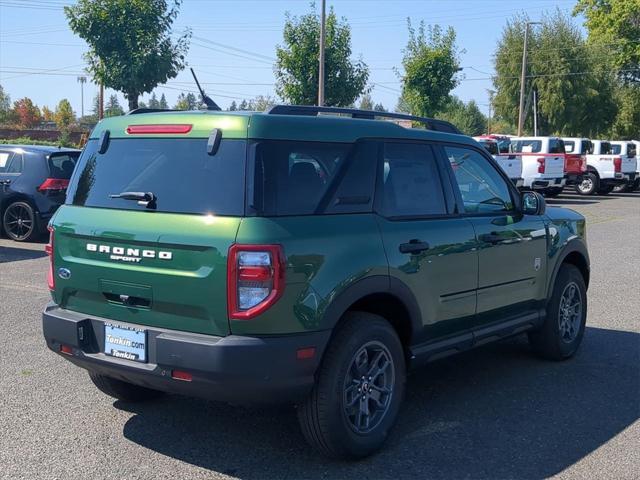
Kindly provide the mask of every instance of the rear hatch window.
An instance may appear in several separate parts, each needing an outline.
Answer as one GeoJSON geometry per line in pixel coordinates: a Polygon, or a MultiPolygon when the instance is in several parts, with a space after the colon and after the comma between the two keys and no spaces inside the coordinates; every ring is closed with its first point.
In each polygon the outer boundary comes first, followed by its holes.
{"type": "Polygon", "coordinates": [[[124,192],[152,192],[156,198],[156,211],[170,213],[234,216],[242,216],[244,212],[244,174],[246,159],[246,140],[223,139],[215,156],[207,155],[207,139],[143,138],[112,139],[106,152],[99,155],[97,140],[90,140],[81,157],[67,196],[67,205],[126,210],[148,210],[136,201],[109,197],[124,192]]]}
{"type": "Polygon", "coordinates": [[[71,177],[80,154],[80,152],[62,152],[60,153],[53,153],[48,157],[49,175],[50,178],[69,180],[71,177]]]}

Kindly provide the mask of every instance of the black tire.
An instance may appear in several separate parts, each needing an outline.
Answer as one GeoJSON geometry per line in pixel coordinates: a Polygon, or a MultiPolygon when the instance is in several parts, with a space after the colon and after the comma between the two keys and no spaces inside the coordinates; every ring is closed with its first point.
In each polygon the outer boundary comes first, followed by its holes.
{"type": "Polygon", "coordinates": [[[580,195],[592,195],[596,193],[600,186],[600,181],[598,176],[596,173],[589,171],[583,175],[582,180],[575,185],[576,192],[580,195]]]}
{"type": "Polygon", "coordinates": [[[615,193],[623,193],[629,191],[630,191],[631,185],[626,183],[622,183],[622,184],[615,185],[611,190],[615,193]]]}
{"type": "Polygon", "coordinates": [[[561,187],[556,187],[552,188],[549,188],[544,191],[544,196],[547,198],[554,198],[558,196],[563,192],[563,188],[561,187]]]}
{"type": "Polygon", "coordinates": [[[597,191],[598,195],[607,195],[613,191],[615,187],[615,185],[603,185],[605,186],[601,186],[597,191]]]}
{"type": "Polygon", "coordinates": [[[18,201],[10,204],[6,207],[3,213],[3,218],[2,225],[5,232],[8,237],[15,241],[22,242],[28,242],[37,238],[40,234],[38,219],[34,210],[28,202],[18,201]]]}
{"type": "Polygon", "coordinates": [[[297,408],[298,418],[304,435],[308,443],[328,458],[353,459],[366,457],[381,448],[396,420],[404,394],[406,371],[403,348],[395,331],[385,319],[377,315],[361,312],[349,312],[328,346],[317,374],[316,383],[309,397],[297,408]],[[372,382],[367,384],[369,377],[363,375],[361,381],[360,373],[374,370],[368,363],[361,365],[362,369],[357,374],[359,360],[365,357],[378,359],[378,366],[382,360],[388,359],[383,376],[373,374],[372,382]],[[367,411],[365,428],[358,429],[362,419],[354,410],[361,412],[363,407],[367,411]],[[380,383],[386,383],[390,395],[380,394],[380,383]],[[360,396],[363,388],[368,392],[366,400],[360,396]],[[369,348],[378,349],[366,354],[361,353],[369,348]],[[382,398],[385,406],[377,406],[382,398]],[[373,425],[368,429],[370,415],[373,425]],[[373,394],[379,395],[375,401],[373,394]],[[346,405],[351,402],[351,409],[346,405]],[[353,422],[349,415],[354,415],[353,422]]]}
{"type": "Polygon", "coordinates": [[[97,373],[89,372],[89,377],[96,387],[102,392],[121,401],[132,403],[148,401],[162,396],[164,392],[159,391],[132,384],[106,376],[97,373]]]}
{"type": "Polygon", "coordinates": [[[587,313],[587,294],[584,279],[579,269],[572,264],[563,264],[560,268],[554,285],[552,297],[549,302],[545,322],[540,329],[529,333],[529,341],[534,352],[544,358],[552,360],[562,360],[567,359],[574,355],[579,347],[584,333],[587,313]],[[570,308],[572,304],[566,300],[566,295],[571,295],[571,287],[575,287],[575,294],[580,302],[579,313],[575,308],[570,308]],[[576,315],[570,315],[571,310],[576,315]],[[564,319],[574,319],[568,320],[565,324],[564,319]]]}
{"type": "MultiPolygon", "coordinates": [[[[629,188],[629,192],[633,192],[639,189],[640,187],[640,178],[636,178],[629,188]]],[[[640,158],[638,161],[640,162],[640,158]]]]}

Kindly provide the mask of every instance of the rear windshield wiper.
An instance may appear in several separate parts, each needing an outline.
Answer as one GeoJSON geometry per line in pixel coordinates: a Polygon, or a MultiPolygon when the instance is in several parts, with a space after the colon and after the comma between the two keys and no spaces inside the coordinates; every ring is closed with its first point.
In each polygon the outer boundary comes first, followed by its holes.
{"type": "Polygon", "coordinates": [[[109,197],[112,198],[121,198],[121,199],[138,201],[138,204],[147,208],[156,208],[156,202],[157,198],[154,193],[150,192],[122,192],[118,194],[110,194],[109,197]]]}

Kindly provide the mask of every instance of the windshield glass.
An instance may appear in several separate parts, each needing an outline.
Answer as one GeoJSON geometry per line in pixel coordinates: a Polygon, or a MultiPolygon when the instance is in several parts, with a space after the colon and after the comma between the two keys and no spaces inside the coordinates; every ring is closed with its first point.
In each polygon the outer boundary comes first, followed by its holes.
{"type": "Polygon", "coordinates": [[[210,157],[207,153],[207,139],[144,138],[112,139],[105,154],[99,154],[97,150],[97,140],[90,140],[82,154],[67,194],[67,203],[81,206],[133,210],[150,210],[136,201],[109,197],[124,192],[151,192],[157,197],[155,210],[161,212],[241,216],[244,212],[244,171],[246,160],[246,140],[222,140],[216,155],[210,157]]]}
{"type": "Polygon", "coordinates": [[[522,140],[515,140],[511,142],[512,151],[516,153],[540,153],[542,148],[542,140],[528,140],[524,139],[522,140]]]}

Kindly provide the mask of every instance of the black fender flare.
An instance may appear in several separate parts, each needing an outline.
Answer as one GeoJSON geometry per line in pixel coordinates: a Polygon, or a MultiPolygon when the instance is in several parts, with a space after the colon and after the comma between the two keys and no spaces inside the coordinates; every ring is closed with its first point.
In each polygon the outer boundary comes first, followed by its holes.
{"type": "Polygon", "coordinates": [[[418,337],[422,329],[422,322],[420,310],[417,300],[411,290],[405,283],[398,279],[393,277],[382,275],[373,275],[362,279],[355,282],[333,299],[327,307],[323,315],[323,319],[321,323],[328,329],[334,329],[350,306],[362,299],[370,295],[377,294],[388,294],[399,300],[405,307],[409,315],[411,335],[412,339],[418,337]]]}
{"type": "MultiPolygon", "coordinates": [[[[547,286],[547,300],[551,297],[553,287],[555,283],[560,267],[568,256],[573,253],[579,253],[584,259],[588,270],[590,273],[590,264],[588,250],[583,240],[578,238],[574,238],[565,245],[558,254],[558,258],[554,266],[552,274],[549,278],[547,286]]],[[[588,277],[585,282],[588,287],[588,277]]]]}

